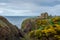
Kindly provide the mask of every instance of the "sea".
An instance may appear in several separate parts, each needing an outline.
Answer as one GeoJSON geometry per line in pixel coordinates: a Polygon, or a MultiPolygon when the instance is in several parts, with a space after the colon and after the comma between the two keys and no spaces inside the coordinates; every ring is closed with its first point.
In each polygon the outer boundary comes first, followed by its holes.
{"type": "Polygon", "coordinates": [[[5,16],[5,17],[8,21],[14,25],[15,25],[19,28],[21,28],[21,25],[24,20],[31,17],[32,16],[5,16]]]}

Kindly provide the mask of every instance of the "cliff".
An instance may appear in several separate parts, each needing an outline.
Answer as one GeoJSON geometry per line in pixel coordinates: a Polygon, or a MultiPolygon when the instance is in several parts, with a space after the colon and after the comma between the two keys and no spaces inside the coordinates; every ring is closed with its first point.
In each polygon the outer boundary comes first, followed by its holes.
{"type": "Polygon", "coordinates": [[[23,37],[22,33],[20,32],[21,30],[17,28],[18,27],[14,25],[9,22],[5,17],[1,16],[0,17],[0,40],[20,40],[20,37],[23,37]]]}

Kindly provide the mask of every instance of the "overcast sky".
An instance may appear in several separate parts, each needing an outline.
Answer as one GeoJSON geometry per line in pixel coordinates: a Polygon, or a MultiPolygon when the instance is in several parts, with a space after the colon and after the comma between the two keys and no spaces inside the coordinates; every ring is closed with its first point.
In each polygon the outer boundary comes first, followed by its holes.
{"type": "Polygon", "coordinates": [[[47,12],[52,15],[60,15],[60,0],[0,0],[0,15],[5,16],[37,16],[41,14],[39,13],[47,12]]]}

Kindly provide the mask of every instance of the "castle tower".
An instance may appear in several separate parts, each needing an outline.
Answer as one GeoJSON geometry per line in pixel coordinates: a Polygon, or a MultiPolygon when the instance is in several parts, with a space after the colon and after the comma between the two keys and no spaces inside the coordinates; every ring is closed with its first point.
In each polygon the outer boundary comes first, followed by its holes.
{"type": "Polygon", "coordinates": [[[44,13],[42,13],[40,17],[43,19],[46,18],[44,19],[48,18],[48,13],[46,12],[44,13]]]}

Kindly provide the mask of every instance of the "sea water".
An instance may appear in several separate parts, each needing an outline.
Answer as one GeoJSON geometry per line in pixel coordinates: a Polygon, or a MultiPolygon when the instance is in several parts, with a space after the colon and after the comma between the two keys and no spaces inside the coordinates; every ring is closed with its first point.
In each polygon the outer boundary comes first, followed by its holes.
{"type": "Polygon", "coordinates": [[[21,28],[21,25],[23,21],[27,18],[30,18],[32,16],[5,16],[5,17],[8,21],[14,25],[15,25],[19,28],[21,28]]]}

